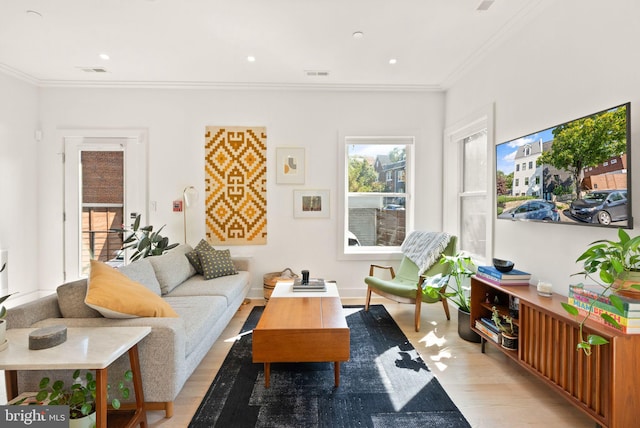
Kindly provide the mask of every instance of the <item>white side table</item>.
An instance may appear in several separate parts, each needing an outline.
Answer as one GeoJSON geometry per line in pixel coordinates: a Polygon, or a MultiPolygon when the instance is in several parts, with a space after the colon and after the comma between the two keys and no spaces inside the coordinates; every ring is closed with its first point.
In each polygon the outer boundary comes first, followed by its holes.
{"type": "Polygon", "coordinates": [[[67,331],[67,341],[54,347],[40,350],[30,350],[28,346],[28,334],[36,328],[7,330],[8,348],[0,353],[0,369],[5,370],[5,378],[8,401],[18,395],[17,378],[17,370],[96,370],[96,428],[107,428],[107,367],[128,351],[131,366],[136,402],[136,410],[128,426],[140,425],[146,428],[147,424],[137,344],[152,331],[150,327],[109,327],[75,328],[70,327],[67,331]]]}

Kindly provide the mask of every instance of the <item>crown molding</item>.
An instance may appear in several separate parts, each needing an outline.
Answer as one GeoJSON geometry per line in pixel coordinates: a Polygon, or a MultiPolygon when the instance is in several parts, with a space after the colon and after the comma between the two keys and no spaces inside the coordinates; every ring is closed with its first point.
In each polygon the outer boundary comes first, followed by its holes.
{"type": "Polygon", "coordinates": [[[55,80],[39,79],[4,64],[0,64],[0,72],[7,75],[29,83],[40,88],[85,88],[102,89],[106,88],[125,89],[199,89],[222,90],[276,90],[353,91],[408,92],[440,92],[444,89],[439,85],[419,84],[367,84],[293,83],[245,82],[213,82],[199,81],[195,82],[183,81],[107,81],[85,80],[55,80]]]}

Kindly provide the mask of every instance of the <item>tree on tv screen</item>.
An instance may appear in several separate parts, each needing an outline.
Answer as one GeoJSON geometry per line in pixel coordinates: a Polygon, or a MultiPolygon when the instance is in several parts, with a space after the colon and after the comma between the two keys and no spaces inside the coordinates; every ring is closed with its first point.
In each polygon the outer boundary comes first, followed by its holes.
{"type": "Polygon", "coordinates": [[[574,182],[581,185],[575,185],[578,192],[582,187],[583,171],[585,167],[596,166],[614,157],[626,153],[626,107],[619,108],[569,122],[555,128],[552,132],[554,137],[551,150],[544,152],[537,160],[537,165],[549,164],[559,169],[567,171],[572,175],[574,182]]]}

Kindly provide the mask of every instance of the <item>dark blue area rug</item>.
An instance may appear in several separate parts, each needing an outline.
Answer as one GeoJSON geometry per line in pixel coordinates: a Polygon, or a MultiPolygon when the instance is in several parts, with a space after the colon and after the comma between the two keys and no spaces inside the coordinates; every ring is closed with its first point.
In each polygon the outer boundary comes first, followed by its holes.
{"type": "MultiPolygon", "coordinates": [[[[350,361],[341,364],[340,386],[335,389],[333,363],[271,363],[271,386],[267,390],[264,386],[263,364],[253,364],[251,334],[244,335],[233,345],[222,366],[195,414],[189,426],[193,428],[216,427],[400,427],[471,427],[392,318],[382,305],[373,305],[367,313],[362,306],[345,306],[351,337],[350,361]]],[[[241,332],[249,331],[257,324],[264,307],[254,307],[241,332]]]]}

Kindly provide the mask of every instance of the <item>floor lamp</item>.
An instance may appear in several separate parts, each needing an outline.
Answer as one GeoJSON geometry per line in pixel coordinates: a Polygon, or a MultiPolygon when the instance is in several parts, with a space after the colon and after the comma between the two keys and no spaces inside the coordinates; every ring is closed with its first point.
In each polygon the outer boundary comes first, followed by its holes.
{"type": "Polygon", "coordinates": [[[187,208],[193,205],[197,201],[198,197],[198,193],[197,189],[193,186],[187,186],[183,191],[183,205],[184,203],[183,212],[184,234],[184,243],[187,244],[187,208]]]}

